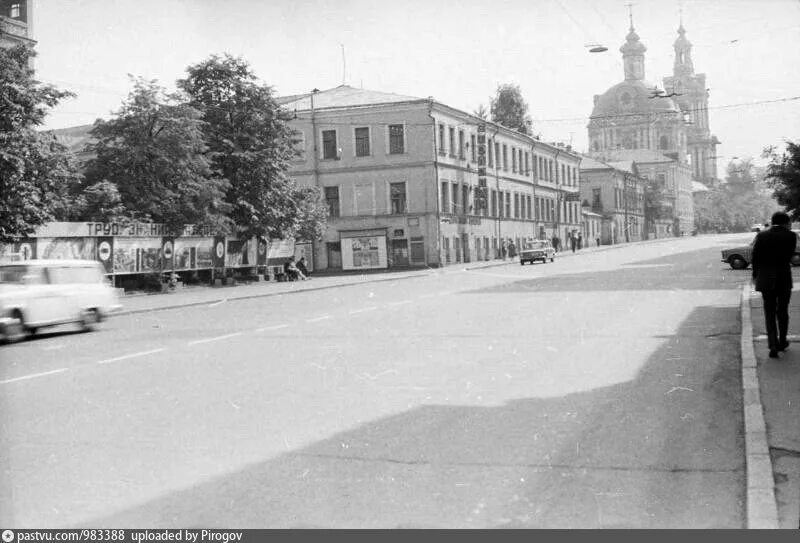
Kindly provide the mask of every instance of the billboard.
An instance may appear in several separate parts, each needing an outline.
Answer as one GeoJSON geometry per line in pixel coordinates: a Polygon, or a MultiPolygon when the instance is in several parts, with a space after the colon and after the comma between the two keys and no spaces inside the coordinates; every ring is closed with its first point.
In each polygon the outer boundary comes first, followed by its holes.
{"type": "Polygon", "coordinates": [[[342,268],[346,270],[371,269],[379,269],[388,267],[386,236],[364,236],[360,237],[341,238],[342,268]]]}

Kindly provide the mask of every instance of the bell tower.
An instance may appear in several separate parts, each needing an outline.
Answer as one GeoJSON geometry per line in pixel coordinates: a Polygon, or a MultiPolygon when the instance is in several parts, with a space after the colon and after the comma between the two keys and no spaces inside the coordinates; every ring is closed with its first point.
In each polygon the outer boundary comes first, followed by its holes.
{"type": "Polygon", "coordinates": [[[709,90],[706,86],[706,74],[695,74],[691,52],[692,44],[686,37],[686,31],[681,20],[677,30],[678,36],[673,45],[675,53],[673,75],[663,78],[664,88],[670,93],[674,93],[673,98],[682,110],[687,127],[687,152],[692,166],[693,178],[697,181],[705,183],[712,182],[717,179],[716,147],[720,142],[710,133],[708,109],[709,90]]]}
{"type": "Polygon", "coordinates": [[[630,24],[629,32],[626,37],[626,41],[620,48],[623,58],[625,81],[637,80],[644,80],[645,76],[644,59],[647,48],[641,41],[633,26],[632,13],[630,10],[630,5],[628,3],[630,24]]]}

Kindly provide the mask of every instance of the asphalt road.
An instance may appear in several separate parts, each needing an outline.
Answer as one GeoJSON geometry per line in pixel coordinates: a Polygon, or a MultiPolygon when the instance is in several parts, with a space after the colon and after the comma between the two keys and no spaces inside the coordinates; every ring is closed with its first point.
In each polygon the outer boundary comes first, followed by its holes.
{"type": "Polygon", "coordinates": [[[416,278],[117,317],[92,334],[57,331],[0,350],[0,525],[22,527],[283,527],[578,528],[625,527],[743,528],[745,475],[739,351],[738,286],[750,272],[732,270],[719,261],[719,250],[752,236],[694,237],[629,247],[541,264],[433,274],[416,278]]]}

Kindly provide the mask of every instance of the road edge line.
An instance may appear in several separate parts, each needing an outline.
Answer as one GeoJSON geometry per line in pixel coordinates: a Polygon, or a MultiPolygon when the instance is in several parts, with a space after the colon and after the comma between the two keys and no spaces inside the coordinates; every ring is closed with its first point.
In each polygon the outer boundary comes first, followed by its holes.
{"type": "Polygon", "coordinates": [[[750,284],[746,283],[741,287],[741,368],[745,438],[746,488],[746,497],[747,529],[779,529],[779,524],[772,461],[769,451],[763,407],[761,400],[757,372],[757,362],[753,343],[750,284]]]}

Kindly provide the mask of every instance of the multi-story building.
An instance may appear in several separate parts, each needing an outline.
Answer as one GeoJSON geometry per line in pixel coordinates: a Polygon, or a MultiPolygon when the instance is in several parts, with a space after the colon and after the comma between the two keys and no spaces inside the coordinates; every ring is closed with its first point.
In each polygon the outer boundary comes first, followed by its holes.
{"type": "MultiPolygon", "coordinates": [[[[585,156],[580,165],[580,193],[582,201],[587,202],[591,208],[591,212],[602,217],[600,238],[603,244],[611,244],[643,240],[645,235],[645,180],[640,176],[636,163],[631,161],[605,163],[585,156]]],[[[592,232],[587,232],[591,239],[596,239],[592,232]]]]}
{"type": "Polygon", "coordinates": [[[33,35],[32,0],[0,0],[0,47],[10,47],[21,43],[29,45],[34,45],[33,35]]]}
{"type": "Polygon", "coordinates": [[[671,217],[648,226],[651,235],[685,235],[694,231],[694,213],[692,195],[693,175],[696,181],[707,181],[716,177],[716,169],[713,164],[715,146],[719,143],[708,129],[708,95],[703,74],[695,75],[690,53],[691,45],[686,38],[682,23],[678,31],[680,35],[674,45],[676,57],[673,76],[663,79],[667,92],[645,81],[645,53],[647,49],[635,31],[632,22],[626,40],[621,49],[625,79],[594,98],[594,106],[588,127],[590,155],[603,162],[634,161],[644,176],[663,181],[671,217]]]}
{"type": "Polygon", "coordinates": [[[527,238],[561,236],[582,226],[578,185],[580,156],[567,147],[549,144],[433,100],[358,89],[343,85],[330,90],[278,99],[284,108],[295,113],[292,125],[299,132],[299,154],[289,174],[301,184],[322,188],[331,214],[323,240],[315,245],[314,256],[316,269],[355,269],[412,266],[436,266],[501,257],[505,246],[512,242],[519,248],[527,238]]]}

